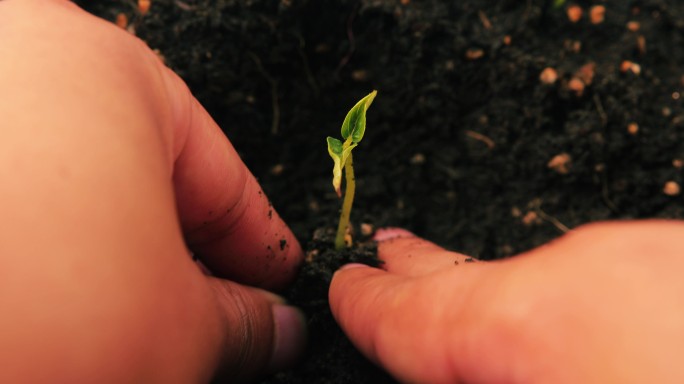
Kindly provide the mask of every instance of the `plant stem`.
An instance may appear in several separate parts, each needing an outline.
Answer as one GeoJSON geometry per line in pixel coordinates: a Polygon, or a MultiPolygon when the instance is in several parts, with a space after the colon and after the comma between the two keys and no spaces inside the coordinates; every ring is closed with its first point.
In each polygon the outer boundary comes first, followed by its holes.
{"type": "Polygon", "coordinates": [[[341,250],[345,244],[345,239],[344,239],[349,223],[351,210],[354,198],[355,188],[355,183],[352,154],[350,153],[344,166],[346,183],[344,198],[340,218],[337,232],[335,240],[335,250],[341,250]]]}

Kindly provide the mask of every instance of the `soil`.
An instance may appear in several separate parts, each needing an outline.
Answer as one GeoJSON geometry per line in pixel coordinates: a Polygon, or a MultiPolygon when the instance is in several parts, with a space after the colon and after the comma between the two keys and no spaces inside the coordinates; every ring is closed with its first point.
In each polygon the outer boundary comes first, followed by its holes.
{"type": "Polygon", "coordinates": [[[296,286],[285,295],[307,312],[312,343],[306,360],[293,370],[264,379],[263,383],[381,383],[393,380],[358,354],[333,322],[327,304],[327,286],[333,270],[347,260],[375,261],[373,244],[358,234],[354,248],[341,254],[331,251],[330,233],[336,225],[340,204],[331,185],[332,162],[326,151],[325,136],[339,136],[340,124],[352,104],[375,88],[379,93],[368,113],[367,135],[354,153],[357,189],[352,221],[358,233],[361,222],[375,226],[401,226],[446,247],[485,260],[505,258],[543,244],[584,223],[609,219],[684,218],[684,206],[680,192],[684,154],[684,2],[673,0],[619,0],[567,2],[558,8],[551,0],[221,0],[153,0],[149,12],[142,17],[133,2],[107,1],[81,3],[90,11],[113,22],[119,13],[126,14],[136,34],[162,55],[168,65],[181,75],[228,135],[284,219],[290,224],[313,262],[307,263],[296,286]],[[572,23],[567,9],[575,4],[583,10],[580,20],[572,23]]]}

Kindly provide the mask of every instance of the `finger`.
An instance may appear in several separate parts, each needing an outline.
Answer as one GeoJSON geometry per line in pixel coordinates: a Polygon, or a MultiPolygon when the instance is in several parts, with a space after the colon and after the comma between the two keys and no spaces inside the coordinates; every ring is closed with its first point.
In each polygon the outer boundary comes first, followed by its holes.
{"type": "Polygon", "coordinates": [[[473,297],[481,271],[479,267],[488,268],[488,264],[478,263],[471,268],[453,269],[425,277],[406,277],[363,265],[354,265],[340,270],[334,274],[329,293],[329,299],[333,315],[351,341],[366,357],[382,366],[396,378],[403,382],[458,382],[462,375],[460,363],[454,361],[466,356],[460,352],[467,349],[470,332],[475,329],[477,314],[472,309],[473,297]]]}
{"type": "Polygon", "coordinates": [[[216,276],[232,279],[247,284],[269,288],[281,288],[293,278],[297,267],[303,258],[302,249],[292,233],[273,208],[254,177],[248,170],[226,137],[204,109],[190,93],[185,84],[169,70],[165,74],[177,124],[174,139],[174,150],[176,157],[173,177],[180,220],[189,245],[216,276]]]}
{"type": "Polygon", "coordinates": [[[407,276],[420,276],[443,270],[461,266],[476,261],[476,259],[455,252],[451,252],[433,243],[418,237],[408,231],[397,228],[386,228],[377,230],[374,238],[378,243],[378,257],[384,261],[383,268],[390,272],[407,276]]]}
{"type": "Polygon", "coordinates": [[[275,373],[294,364],[302,356],[306,343],[306,330],[304,318],[300,311],[293,307],[286,305],[280,297],[261,290],[218,279],[211,278],[210,283],[216,295],[221,311],[225,316],[223,352],[217,376],[227,382],[242,382],[252,380],[264,374],[275,373]]]}
{"type": "Polygon", "coordinates": [[[404,278],[389,273],[380,269],[374,268],[361,264],[351,264],[343,267],[334,274],[329,291],[329,301],[333,316],[355,346],[367,357],[377,363],[381,363],[377,355],[375,340],[376,328],[382,312],[377,309],[376,305],[386,305],[385,297],[389,295],[388,290],[394,289],[400,285],[404,278]],[[354,285],[361,282],[363,286],[354,285]],[[364,321],[368,325],[363,327],[364,321]]]}

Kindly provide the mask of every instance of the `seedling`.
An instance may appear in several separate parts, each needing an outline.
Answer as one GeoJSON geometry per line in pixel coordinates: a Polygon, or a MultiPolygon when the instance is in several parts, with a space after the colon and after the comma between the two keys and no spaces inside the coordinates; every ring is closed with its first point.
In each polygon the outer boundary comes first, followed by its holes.
{"type": "Polygon", "coordinates": [[[333,179],[332,183],[338,197],[342,197],[341,191],[342,175],[342,171],[345,170],[346,187],[335,242],[335,249],[339,250],[343,248],[345,244],[345,234],[349,225],[349,220],[355,192],[355,181],[353,167],[353,161],[351,152],[363,138],[365,132],[366,122],[366,113],[378,92],[374,90],[354,105],[344,119],[341,130],[341,134],[344,142],[332,137],[327,137],[328,151],[334,162],[333,175],[333,179]]]}

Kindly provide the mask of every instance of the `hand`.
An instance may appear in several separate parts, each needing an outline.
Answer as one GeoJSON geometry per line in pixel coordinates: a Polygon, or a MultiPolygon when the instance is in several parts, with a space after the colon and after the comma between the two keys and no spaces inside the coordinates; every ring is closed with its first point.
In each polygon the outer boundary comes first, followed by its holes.
{"type": "Polygon", "coordinates": [[[379,257],[386,262],[383,270],[352,264],[336,272],[332,282],[329,298],[334,315],[353,342],[364,354],[404,382],[437,383],[475,382],[480,383],[601,383],[684,382],[684,367],[679,363],[684,350],[684,224],[677,222],[600,223],[582,227],[547,245],[510,259],[494,262],[466,262],[466,256],[450,252],[401,230],[386,230],[378,234],[379,239],[396,238],[379,242],[379,257]]]}
{"type": "Polygon", "coordinates": [[[179,79],[142,42],[117,27],[85,13],[66,0],[6,0],[0,2],[0,117],[0,314],[0,382],[167,382],[207,382],[219,371],[235,383],[291,363],[303,344],[303,325],[298,312],[264,289],[280,289],[293,279],[303,253],[296,239],[271,207],[257,183],[224,135],[179,79]],[[190,257],[188,246],[217,277],[206,277],[190,257]]]}

